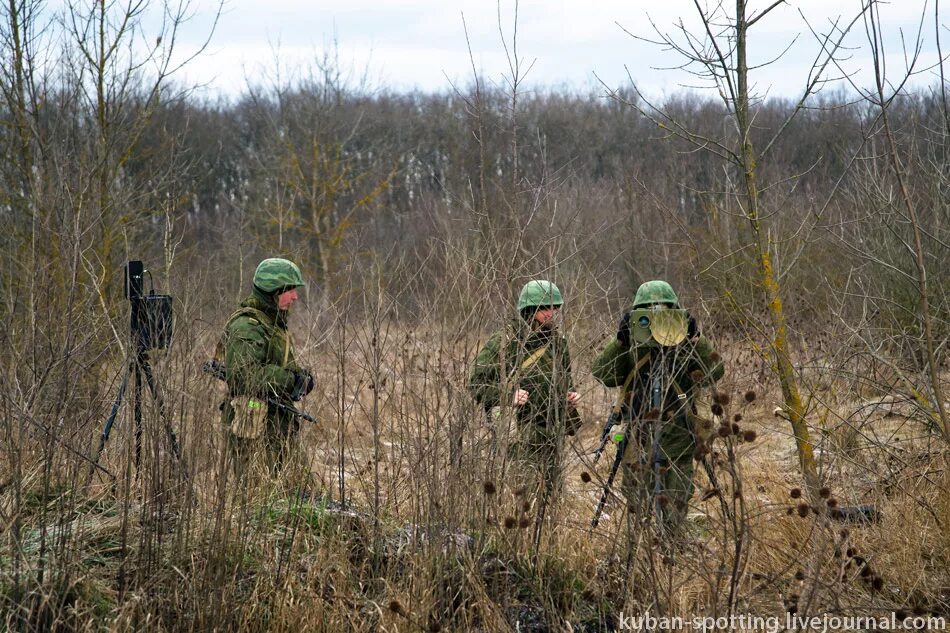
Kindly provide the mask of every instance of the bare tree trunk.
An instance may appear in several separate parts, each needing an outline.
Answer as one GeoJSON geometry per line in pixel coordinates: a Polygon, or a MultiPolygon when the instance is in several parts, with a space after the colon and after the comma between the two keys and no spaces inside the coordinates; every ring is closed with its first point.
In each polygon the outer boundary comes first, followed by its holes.
{"type": "Polygon", "coordinates": [[[736,11],[736,29],[737,89],[735,109],[741,144],[740,157],[747,199],[745,213],[750,225],[756,244],[761,286],[764,292],[773,333],[771,344],[775,355],[775,368],[781,387],[785,408],[792,427],[805,484],[811,498],[817,499],[820,485],[810,434],[804,418],[804,408],[788,345],[786,319],[783,306],[781,288],[771,260],[769,240],[761,225],[756,174],[756,160],[750,136],[747,52],[747,37],[746,0],[737,0],[736,11]]]}

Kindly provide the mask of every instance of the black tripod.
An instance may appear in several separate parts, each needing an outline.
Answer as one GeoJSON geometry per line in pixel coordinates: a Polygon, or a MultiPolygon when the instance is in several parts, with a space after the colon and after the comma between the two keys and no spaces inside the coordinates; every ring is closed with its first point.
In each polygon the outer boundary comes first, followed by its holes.
{"type": "Polygon", "coordinates": [[[128,361],[123,379],[101,433],[98,447],[93,457],[93,463],[97,465],[110,436],[123,401],[130,376],[133,380],[133,408],[136,474],[140,468],[142,444],[142,381],[143,375],[159,411],[170,450],[187,476],[178,439],[168,419],[165,403],[157,384],[148,356],[149,350],[167,348],[171,341],[172,325],[171,295],[155,295],[153,286],[148,296],[142,294],[144,269],[142,261],[129,261],[125,268],[125,293],[131,304],[130,332],[131,336],[128,361]]]}

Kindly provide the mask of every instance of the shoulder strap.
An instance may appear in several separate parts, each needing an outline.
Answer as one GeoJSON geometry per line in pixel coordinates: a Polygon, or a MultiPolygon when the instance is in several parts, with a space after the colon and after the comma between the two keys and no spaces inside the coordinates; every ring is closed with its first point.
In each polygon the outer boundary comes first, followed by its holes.
{"type": "Polygon", "coordinates": [[[272,319],[265,313],[259,309],[248,306],[243,306],[231,314],[227,320],[225,326],[225,330],[236,319],[242,316],[248,316],[254,318],[268,326],[273,326],[272,319]]]}
{"type": "Polygon", "coordinates": [[[529,368],[537,362],[545,353],[548,350],[549,344],[546,344],[540,348],[536,350],[521,363],[520,370],[523,371],[529,368]]]}
{"type": "Polygon", "coordinates": [[[231,314],[226,321],[222,335],[219,338],[215,348],[214,358],[223,364],[224,360],[224,341],[227,330],[234,320],[242,316],[247,316],[255,319],[267,327],[273,327],[271,320],[264,312],[255,308],[248,306],[242,306],[231,314]]]}
{"type": "Polygon", "coordinates": [[[650,362],[651,354],[647,353],[640,358],[631,370],[626,377],[622,386],[618,388],[617,398],[615,404],[614,411],[619,413],[621,409],[627,392],[634,378],[644,366],[650,362]]]}

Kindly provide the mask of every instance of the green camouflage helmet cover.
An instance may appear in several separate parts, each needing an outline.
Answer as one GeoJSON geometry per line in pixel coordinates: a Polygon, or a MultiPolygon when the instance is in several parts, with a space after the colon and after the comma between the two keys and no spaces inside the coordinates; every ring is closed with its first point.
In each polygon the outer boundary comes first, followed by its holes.
{"type": "Polygon", "coordinates": [[[271,293],[283,288],[305,286],[300,270],[297,265],[287,259],[279,258],[266,258],[258,265],[253,278],[253,284],[265,293],[271,293]]]}
{"type": "Polygon", "coordinates": [[[519,311],[529,307],[550,306],[559,306],[563,305],[563,301],[561,293],[557,286],[551,282],[546,280],[532,280],[523,286],[520,293],[517,307],[519,311]]]}
{"type": "Polygon", "coordinates": [[[633,307],[634,309],[658,303],[670,304],[675,307],[679,307],[679,303],[678,298],[670,284],[661,280],[654,280],[643,283],[637,290],[633,307]]]}

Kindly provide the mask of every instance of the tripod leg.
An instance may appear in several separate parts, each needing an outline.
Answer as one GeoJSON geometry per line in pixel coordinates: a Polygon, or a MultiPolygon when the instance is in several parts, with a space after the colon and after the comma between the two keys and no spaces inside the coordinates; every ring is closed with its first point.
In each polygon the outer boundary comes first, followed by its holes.
{"type": "Polygon", "coordinates": [[[142,448],[142,423],[141,394],[142,388],[140,363],[136,361],[134,369],[134,375],[133,394],[134,402],[133,406],[135,429],[135,455],[136,477],[140,469],[141,454],[142,448]]]}
{"type": "Polygon", "coordinates": [[[110,413],[102,430],[98,446],[92,460],[92,464],[87,482],[87,487],[91,481],[94,471],[99,462],[102,453],[109,438],[124,397],[131,371],[131,366],[127,366],[126,371],[112,406],[110,413]]]}
{"type": "Polygon", "coordinates": [[[146,359],[142,364],[142,370],[145,376],[148,387],[159,409],[159,412],[164,424],[170,447],[176,459],[181,461],[182,457],[179,443],[177,437],[168,420],[167,413],[164,400],[157,386],[157,383],[150,365],[146,359]]]}

